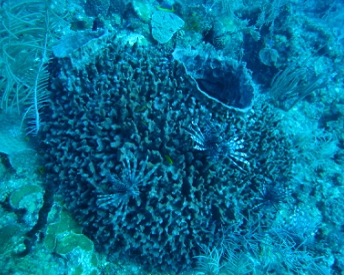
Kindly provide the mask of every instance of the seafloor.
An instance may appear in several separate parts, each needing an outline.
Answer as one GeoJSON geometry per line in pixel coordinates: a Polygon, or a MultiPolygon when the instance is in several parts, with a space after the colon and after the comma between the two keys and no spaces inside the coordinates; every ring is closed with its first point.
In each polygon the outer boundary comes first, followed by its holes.
{"type": "Polygon", "coordinates": [[[189,0],[77,0],[73,1],[35,0],[1,1],[0,50],[0,274],[28,275],[163,274],[195,275],[246,274],[344,274],[344,65],[344,2],[337,0],[189,0]]]}

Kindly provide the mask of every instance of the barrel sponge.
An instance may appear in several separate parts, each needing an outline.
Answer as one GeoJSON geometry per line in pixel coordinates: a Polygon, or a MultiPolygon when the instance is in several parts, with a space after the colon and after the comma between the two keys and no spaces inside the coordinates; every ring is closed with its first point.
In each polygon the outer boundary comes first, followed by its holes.
{"type": "Polygon", "coordinates": [[[45,112],[47,122],[43,134],[46,146],[45,154],[47,177],[57,185],[74,217],[83,227],[83,232],[96,243],[96,248],[112,255],[117,252],[138,257],[146,264],[164,269],[182,271],[193,266],[194,256],[199,255],[202,245],[215,246],[222,241],[222,230],[234,222],[239,222],[248,211],[254,207],[254,198],[259,193],[260,177],[267,177],[273,180],[290,175],[291,160],[288,140],[277,129],[278,121],[268,106],[260,107],[245,113],[232,111],[211,100],[201,101],[194,97],[197,87],[182,65],[176,62],[169,52],[152,47],[125,46],[115,37],[111,37],[112,43],[104,44],[104,49],[96,53],[82,69],[76,69],[68,58],[57,58],[54,77],[51,84],[52,94],[51,106],[45,112]],[[236,156],[223,157],[220,153],[215,163],[202,149],[197,151],[188,126],[197,124],[197,130],[199,134],[211,125],[221,125],[221,142],[228,141],[236,156]],[[121,192],[126,194],[125,198],[120,198],[121,192]],[[239,139],[241,144],[233,145],[239,139]]]}
{"type": "Polygon", "coordinates": [[[227,57],[221,56],[211,47],[206,46],[200,50],[201,49],[187,49],[179,48],[174,50],[173,57],[184,66],[188,74],[195,82],[200,93],[211,100],[215,101],[227,108],[239,111],[249,111],[253,105],[257,88],[252,79],[251,73],[246,67],[245,63],[227,57]]]}

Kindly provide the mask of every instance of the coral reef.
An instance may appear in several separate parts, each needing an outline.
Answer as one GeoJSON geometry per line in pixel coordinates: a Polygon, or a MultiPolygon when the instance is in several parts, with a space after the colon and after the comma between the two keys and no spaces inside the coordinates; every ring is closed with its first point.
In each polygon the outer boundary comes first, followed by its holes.
{"type": "Polygon", "coordinates": [[[108,38],[111,44],[104,40],[95,55],[89,56],[89,62],[80,70],[73,66],[73,55],[88,55],[88,47],[80,48],[69,58],[57,58],[57,66],[51,86],[52,98],[51,111],[47,110],[48,119],[44,131],[44,142],[47,146],[45,156],[49,179],[59,186],[69,209],[82,225],[87,236],[95,241],[97,247],[110,253],[121,252],[139,256],[144,263],[165,269],[186,270],[192,265],[194,256],[198,255],[202,245],[211,246],[221,243],[221,229],[240,219],[254,207],[254,200],[249,200],[259,195],[258,190],[265,177],[275,180],[280,179],[282,184],[286,184],[291,170],[292,158],[288,140],[284,138],[278,126],[278,119],[267,105],[253,109],[247,113],[235,112],[206,97],[198,99],[199,93],[193,79],[187,77],[184,67],[172,59],[170,52],[147,47],[123,46],[122,37],[119,33],[108,38]],[[216,163],[209,159],[207,152],[194,148],[187,127],[194,121],[200,129],[206,129],[210,121],[215,125],[223,125],[221,134],[225,143],[225,153],[219,155],[216,163]],[[120,202],[119,194],[124,188],[127,197],[120,202]],[[124,186],[129,181],[135,184],[118,189],[114,184],[124,186]],[[110,203],[115,199],[119,203],[110,203]]]}
{"type": "Polygon", "coordinates": [[[27,1],[2,1],[0,12],[2,20],[0,62],[0,200],[1,274],[138,274],[186,274],[342,274],[344,266],[343,217],[344,156],[343,35],[344,4],[340,1],[222,0],[93,0],[77,1],[39,0],[27,1]]]}

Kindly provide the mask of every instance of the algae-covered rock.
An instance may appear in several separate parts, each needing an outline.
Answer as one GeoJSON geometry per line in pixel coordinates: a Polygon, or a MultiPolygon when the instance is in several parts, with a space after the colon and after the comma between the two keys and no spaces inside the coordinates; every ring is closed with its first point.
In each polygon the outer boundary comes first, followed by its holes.
{"type": "Polygon", "coordinates": [[[56,237],[56,243],[55,252],[61,255],[64,255],[72,251],[76,248],[79,247],[85,251],[91,252],[93,249],[93,242],[84,235],[82,234],[69,233],[68,235],[65,235],[61,238],[56,237]]]}
{"type": "Polygon", "coordinates": [[[142,21],[147,22],[151,19],[152,14],[154,11],[155,10],[153,6],[146,0],[133,0],[132,3],[134,10],[137,15],[142,21]]]}
{"type": "Polygon", "coordinates": [[[0,228],[0,255],[12,250],[15,244],[14,243],[13,237],[15,236],[21,231],[19,225],[14,224],[12,225],[8,225],[0,228]]]}
{"type": "Polygon", "coordinates": [[[167,43],[173,36],[174,34],[184,26],[185,22],[178,16],[176,14],[164,11],[160,11],[158,10],[153,13],[151,22],[152,28],[152,34],[153,38],[161,44],[167,43]]]}
{"type": "MultiPolygon", "coordinates": [[[[27,208],[28,205],[23,205],[23,200],[28,196],[33,197],[42,198],[42,188],[36,185],[26,185],[13,192],[10,197],[10,202],[12,207],[17,208],[23,208],[23,207],[27,208]]],[[[34,199],[35,201],[38,199],[34,199]]]]}
{"type": "Polygon", "coordinates": [[[146,38],[143,35],[134,33],[129,33],[131,34],[125,34],[125,36],[123,40],[123,45],[128,44],[131,46],[132,46],[136,43],[139,46],[148,46],[148,42],[146,38]]]}
{"type": "Polygon", "coordinates": [[[28,149],[16,152],[10,155],[9,154],[9,159],[11,166],[15,169],[17,174],[22,175],[35,173],[39,167],[40,159],[39,155],[37,154],[36,150],[35,150],[28,148],[28,149]]]}
{"type": "Polygon", "coordinates": [[[15,209],[26,209],[25,214],[23,218],[25,222],[28,226],[33,226],[37,223],[39,211],[43,205],[43,191],[41,187],[37,185],[25,185],[11,193],[9,202],[11,206],[15,209]]]}
{"type": "Polygon", "coordinates": [[[53,252],[57,244],[56,243],[57,235],[68,234],[71,232],[77,234],[81,234],[81,229],[72,217],[67,211],[62,211],[60,214],[60,219],[58,222],[50,224],[47,230],[47,234],[44,240],[45,247],[50,251],[53,252]]]}
{"type": "Polygon", "coordinates": [[[62,211],[60,214],[60,220],[57,222],[49,225],[47,230],[47,234],[44,240],[44,244],[47,249],[52,252],[55,252],[61,255],[66,254],[70,252],[75,248],[79,247],[86,251],[93,251],[93,243],[87,237],[82,234],[80,228],[71,216],[67,211],[62,211]]]}
{"type": "MultiPolygon", "coordinates": [[[[11,165],[16,171],[19,174],[26,172],[33,172],[37,169],[38,157],[37,152],[32,148],[30,143],[21,126],[22,119],[20,116],[12,114],[7,114],[0,113],[0,153],[7,155],[11,165]]],[[[3,172],[3,166],[0,169],[0,176],[1,174],[1,169],[3,172]]]]}
{"type": "Polygon", "coordinates": [[[62,256],[68,255],[68,259],[73,262],[78,262],[78,265],[68,267],[69,274],[77,275],[81,274],[85,275],[100,274],[97,268],[98,264],[97,256],[94,251],[94,245],[92,241],[84,235],[83,236],[80,226],[75,221],[68,211],[60,209],[58,221],[48,225],[47,234],[44,239],[44,245],[46,249],[52,253],[56,253],[62,256]]]}

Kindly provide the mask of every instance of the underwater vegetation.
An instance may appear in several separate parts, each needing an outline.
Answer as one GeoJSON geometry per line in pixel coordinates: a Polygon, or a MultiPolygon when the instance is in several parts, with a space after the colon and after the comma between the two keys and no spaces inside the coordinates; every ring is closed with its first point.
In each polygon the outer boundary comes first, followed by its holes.
{"type": "Polygon", "coordinates": [[[3,21],[0,27],[0,94],[1,98],[0,123],[0,212],[3,218],[0,225],[4,245],[0,253],[10,263],[4,272],[12,274],[26,270],[25,265],[32,266],[33,259],[47,259],[41,272],[28,268],[32,274],[56,274],[59,265],[63,274],[340,274],[344,268],[342,225],[344,152],[343,39],[344,6],[340,1],[192,0],[100,0],[74,1],[34,0],[30,1],[4,1],[0,9],[3,21]]]}

